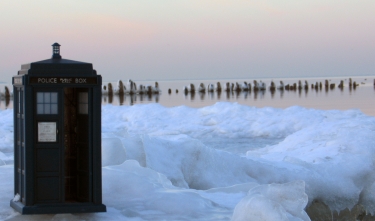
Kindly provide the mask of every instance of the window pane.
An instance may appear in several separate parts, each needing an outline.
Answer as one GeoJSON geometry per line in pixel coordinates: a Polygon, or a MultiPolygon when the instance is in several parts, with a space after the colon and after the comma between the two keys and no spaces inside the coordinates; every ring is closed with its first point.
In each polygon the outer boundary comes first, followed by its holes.
{"type": "Polygon", "coordinates": [[[44,104],[44,114],[51,114],[50,109],[51,111],[51,104],[44,104]]]}
{"type": "Polygon", "coordinates": [[[37,114],[58,114],[58,92],[37,92],[37,114]]]}
{"type": "Polygon", "coordinates": [[[88,103],[88,93],[86,92],[80,92],[79,95],[79,103],[88,103]]]}
{"type": "Polygon", "coordinates": [[[88,114],[88,104],[79,104],[79,114],[88,114]]]}
{"type": "Polygon", "coordinates": [[[52,93],[46,92],[44,94],[44,103],[51,103],[51,99],[50,94],[52,93]]]}
{"type": "Polygon", "coordinates": [[[51,114],[58,114],[58,104],[51,104],[51,114]]]}
{"type": "Polygon", "coordinates": [[[51,103],[53,103],[57,104],[58,102],[57,92],[52,92],[51,95],[51,103]]]}
{"type": "Polygon", "coordinates": [[[37,92],[37,103],[43,103],[44,101],[43,97],[44,93],[40,92],[37,92]]]}
{"type": "Polygon", "coordinates": [[[42,104],[37,104],[37,114],[43,114],[44,112],[44,105],[42,104]]]}

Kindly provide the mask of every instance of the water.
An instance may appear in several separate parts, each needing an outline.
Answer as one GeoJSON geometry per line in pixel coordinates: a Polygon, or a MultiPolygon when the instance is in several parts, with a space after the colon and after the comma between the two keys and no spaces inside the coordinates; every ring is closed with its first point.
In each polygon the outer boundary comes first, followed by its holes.
{"type": "MultiPolygon", "coordinates": [[[[235,83],[237,82],[241,84],[245,81],[253,84],[253,79],[231,79],[209,80],[188,80],[158,81],[162,93],[158,95],[129,95],[121,96],[115,95],[112,97],[102,96],[102,104],[124,105],[128,105],[148,103],[159,103],[164,106],[169,107],[184,105],[197,108],[214,104],[219,101],[224,102],[236,102],[240,104],[258,107],[266,107],[285,108],[296,105],[308,108],[327,110],[334,109],[340,110],[359,109],[364,113],[371,116],[375,116],[375,110],[373,107],[373,102],[375,97],[374,76],[360,76],[351,78],[360,85],[355,89],[348,86],[349,77],[321,78],[278,78],[271,79],[267,78],[255,80],[267,83],[267,91],[255,93],[253,92],[233,92],[227,93],[224,91],[220,93],[214,92],[187,94],[183,93],[183,87],[194,83],[196,90],[201,82],[206,86],[211,83],[216,85],[216,82],[220,82],[223,87],[226,82],[235,83]],[[310,85],[308,90],[285,91],[276,90],[273,94],[269,89],[270,82],[274,81],[277,87],[281,79],[285,85],[296,83],[301,80],[303,84],[306,79],[310,85]],[[325,90],[323,82],[327,79],[331,83],[336,83],[336,88],[325,90]],[[322,82],[323,86],[322,90],[311,89],[311,84],[315,84],[315,82],[322,82]],[[337,87],[341,79],[345,82],[342,90],[337,87]],[[168,89],[171,89],[171,94],[168,93],[168,89]]],[[[1,97],[0,102],[0,109],[8,109],[13,107],[13,100],[1,97]]],[[[139,87],[140,84],[147,85],[154,85],[155,81],[135,81],[139,87]]],[[[0,93],[4,91],[4,87],[7,86],[12,90],[11,84],[0,84],[0,93]]],[[[111,82],[115,87],[117,82],[111,82]]],[[[125,82],[128,79],[120,79],[125,82]]],[[[102,84],[108,84],[107,81],[102,84]]]]}
{"type": "MultiPolygon", "coordinates": [[[[235,83],[237,82],[241,84],[245,81],[249,82],[253,85],[253,80],[249,79],[232,79],[210,80],[187,80],[165,81],[158,81],[159,86],[162,91],[161,95],[133,95],[135,96],[126,95],[122,97],[116,95],[111,98],[107,96],[103,96],[102,104],[106,104],[110,103],[116,105],[128,105],[157,102],[164,106],[169,107],[184,105],[197,108],[211,105],[219,101],[224,102],[236,102],[240,104],[258,107],[266,107],[285,108],[296,105],[308,108],[327,110],[336,109],[338,110],[359,109],[364,113],[368,115],[375,116],[375,110],[373,107],[373,103],[375,96],[374,77],[364,76],[359,77],[352,77],[352,81],[360,85],[355,88],[349,88],[349,77],[321,78],[302,78],[256,79],[258,82],[263,80],[267,85],[267,91],[255,93],[253,91],[249,92],[233,92],[227,93],[224,91],[220,93],[216,92],[194,93],[185,94],[182,87],[187,86],[191,83],[195,84],[196,90],[201,82],[206,86],[210,83],[215,84],[219,81],[223,87],[226,82],[235,83]],[[297,83],[300,79],[303,85],[306,79],[309,85],[308,90],[304,90],[286,91],[276,90],[273,94],[268,88],[272,80],[278,86],[281,79],[285,84],[297,83]],[[323,83],[327,79],[330,83],[336,83],[335,88],[326,90],[323,83]],[[316,90],[311,88],[311,84],[315,84],[315,82],[322,82],[324,88],[316,90]],[[344,82],[344,89],[339,89],[338,85],[342,79],[344,82]],[[168,93],[168,89],[171,89],[171,94],[168,93]]],[[[154,85],[154,81],[134,81],[139,85],[154,85]]],[[[111,83],[116,87],[116,82],[111,83]]],[[[121,79],[125,82],[127,79],[121,79]]]]}

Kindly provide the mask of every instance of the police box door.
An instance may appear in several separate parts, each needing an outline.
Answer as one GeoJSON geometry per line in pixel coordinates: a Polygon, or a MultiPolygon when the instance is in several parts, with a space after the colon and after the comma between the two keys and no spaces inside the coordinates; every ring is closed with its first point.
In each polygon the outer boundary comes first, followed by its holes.
{"type": "Polygon", "coordinates": [[[36,203],[42,203],[89,202],[91,194],[90,169],[89,132],[89,89],[85,88],[43,88],[35,91],[36,111],[35,123],[36,139],[36,174],[35,187],[36,185],[35,200],[36,203]]]}
{"type": "Polygon", "coordinates": [[[35,126],[34,130],[35,134],[34,138],[36,143],[35,147],[35,162],[36,166],[35,177],[35,203],[51,203],[62,202],[63,196],[61,175],[63,171],[62,158],[62,146],[63,141],[62,136],[62,124],[63,120],[62,115],[62,109],[61,105],[62,97],[62,89],[43,89],[45,88],[36,90],[34,95],[35,105],[35,126]]]}
{"type": "Polygon", "coordinates": [[[90,89],[86,88],[64,88],[64,167],[64,174],[65,202],[91,202],[92,178],[91,165],[92,153],[90,150],[90,144],[89,135],[91,130],[90,123],[90,113],[91,105],[89,101],[90,95],[91,97],[90,89]]]}

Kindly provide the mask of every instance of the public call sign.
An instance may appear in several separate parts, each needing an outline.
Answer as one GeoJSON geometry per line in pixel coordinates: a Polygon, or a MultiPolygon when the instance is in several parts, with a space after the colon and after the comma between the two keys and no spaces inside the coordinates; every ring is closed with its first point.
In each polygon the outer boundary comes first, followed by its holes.
{"type": "Polygon", "coordinates": [[[85,84],[97,84],[97,78],[95,77],[30,77],[30,84],[85,84]]]}

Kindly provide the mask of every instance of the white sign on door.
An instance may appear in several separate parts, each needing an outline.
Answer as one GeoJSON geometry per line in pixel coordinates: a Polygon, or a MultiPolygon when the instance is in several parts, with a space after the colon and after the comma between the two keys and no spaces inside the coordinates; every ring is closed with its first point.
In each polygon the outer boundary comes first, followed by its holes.
{"type": "Polygon", "coordinates": [[[55,142],[57,141],[56,136],[56,131],[57,133],[56,126],[56,122],[38,122],[38,142],[55,142]]]}

